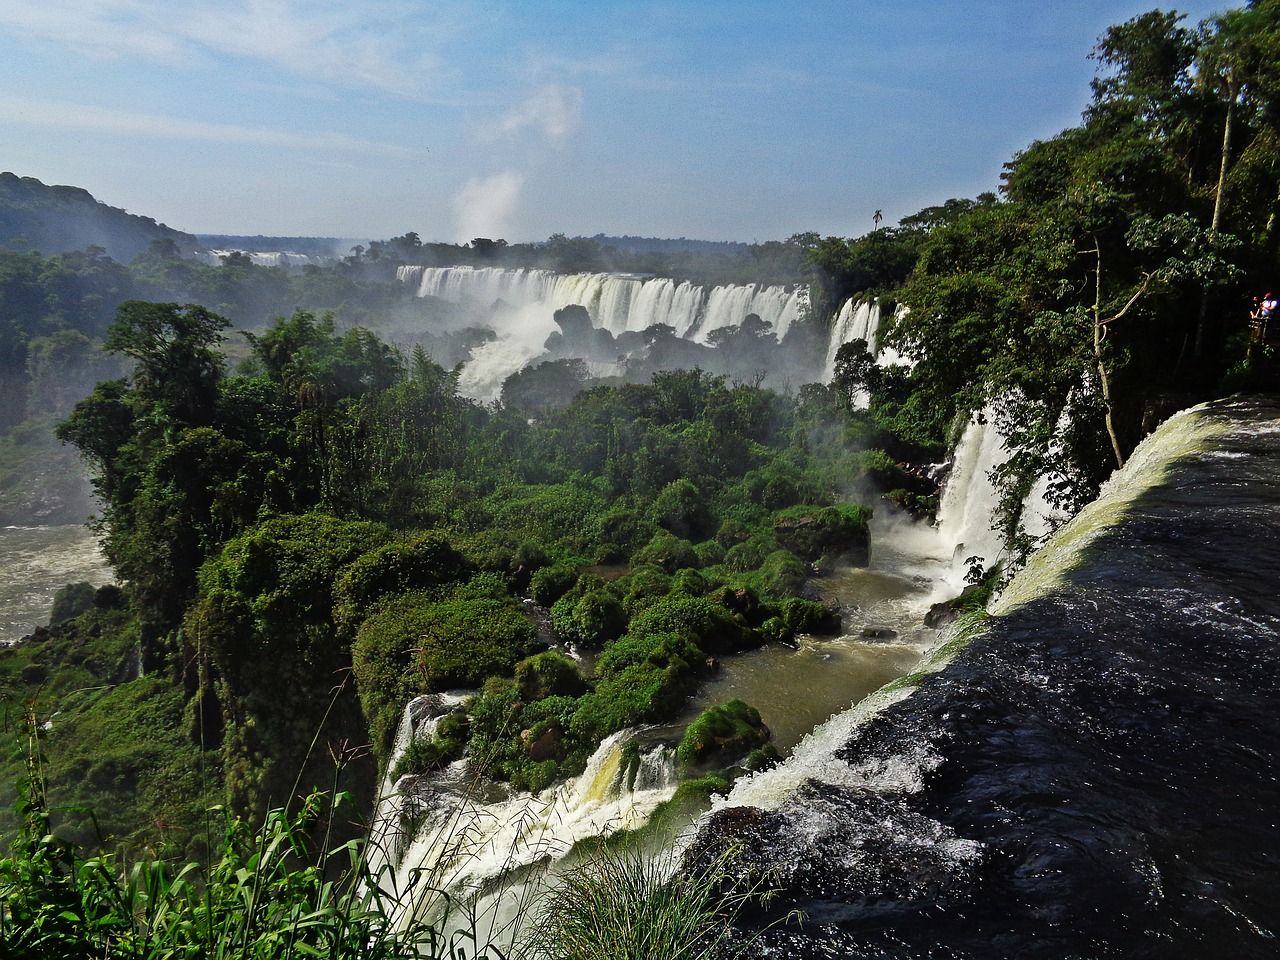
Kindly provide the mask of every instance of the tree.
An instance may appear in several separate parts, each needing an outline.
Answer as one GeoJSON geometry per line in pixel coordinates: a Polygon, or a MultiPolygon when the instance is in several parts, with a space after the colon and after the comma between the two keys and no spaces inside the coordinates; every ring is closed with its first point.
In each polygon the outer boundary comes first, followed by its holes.
{"type": "Polygon", "coordinates": [[[131,375],[134,387],[143,398],[165,403],[174,417],[190,425],[208,424],[213,415],[218,383],[224,371],[224,360],[217,347],[224,339],[221,332],[230,324],[224,318],[196,304],[156,303],[129,301],[119,307],[116,320],[108,332],[103,348],[133,359],[137,364],[131,375]]]}

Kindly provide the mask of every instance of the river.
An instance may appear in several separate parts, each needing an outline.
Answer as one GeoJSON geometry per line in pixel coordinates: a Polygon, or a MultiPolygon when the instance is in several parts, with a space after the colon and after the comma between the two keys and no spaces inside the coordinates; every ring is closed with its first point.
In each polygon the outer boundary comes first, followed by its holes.
{"type": "Polygon", "coordinates": [[[112,573],[98,546],[96,535],[86,525],[0,526],[0,644],[12,643],[31,633],[36,626],[47,624],[51,604],[56,590],[69,583],[86,581],[98,586],[112,582],[112,573]]]}

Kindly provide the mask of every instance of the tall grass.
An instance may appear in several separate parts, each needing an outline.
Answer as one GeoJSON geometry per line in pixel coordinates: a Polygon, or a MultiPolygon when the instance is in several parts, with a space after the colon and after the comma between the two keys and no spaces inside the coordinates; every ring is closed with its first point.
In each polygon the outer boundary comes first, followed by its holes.
{"type": "Polygon", "coordinates": [[[633,846],[618,850],[601,843],[585,861],[552,880],[537,906],[540,914],[528,945],[529,954],[542,960],[701,960],[742,955],[754,938],[736,941],[733,924],[750,901],[765,898],[764,885],[759,881],[743,889],[727,882],[734,857],[732,853],[692,871],[680,871],[674,854],[647,855],[633,846]]]}

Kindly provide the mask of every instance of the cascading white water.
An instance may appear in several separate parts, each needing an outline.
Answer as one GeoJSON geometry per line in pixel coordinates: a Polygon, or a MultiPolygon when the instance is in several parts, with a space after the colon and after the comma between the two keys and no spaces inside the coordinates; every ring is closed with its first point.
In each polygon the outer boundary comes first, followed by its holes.
{"type": "MultiPolygon", "coordinates": [[[[659,803],[671,798],[678,783],[674,748],[658,743],[639,751],[635,767],[629,768],[626,749],[639,732],[630,728],[606,738],[589,760],[583,774],[536,794],[516,793],[495,799],[478,796],[484,779],[474,779],[464,770],[469,761],[459,761],[443,773],[385,785],[376,826],[414,821],[418,824],[407,844],[383,841],[387,851],[404,850],[383,882],[399,899],[402,916],[437,909],[439,892],[463,899],[487,891],[497,881],[519,868],[564,855],[577,841],[643,825],[659,803]]],[[[411,703],[402,722],[403,746],[407,744],[411,703]]],[[[493,902],[483,909],[499,909],[493,902]]]]}
{"type": "Polygon", "coordinates": [[[964,560],[971,556],[981,556],[988,568],[1000,559],[1005,549],[1002,537],[991,528],[999,497],[990,473],[1008,459],[1004,438],[996,424],[994,407],[988,406],[981,416],[970,421],[956,447],[951,470],[944,487],[938,513],[938,533],[941,553],[952,560],[951,581],[962,584],[966,570],[964,560]]]}
{"type": "Polygon", "coordinates": [[[832,323],[831,334],[824,365],[823,382],[830,383],[834,376],[837,353],[843,345],[857,339],[865,340],[873,356],[877,354],[877,340],[881,317],[879,301],[856,301],[851,298],[844,303],[832,323]]]}
{"type": "Polygon", "coordinates": [[[710,289],[665,278],[642,278],[604,274],[563,274],[536,269],[401,266],[396,274],[401,282],[415,286],[418,295],[487,307],[503,303],[493,320],[498,339],[477,349],[463,371],[459,387],[465,395],[484,400],[496,399],[504,379],[539,354],[547,337],[558,329],[554,322],[554,311],[573,304],[584,306],[595,325],[616,334],[640,331],[658,323],[671,326],[679,336],[703,342],[712,331],[741,323],[752,312],[771,324],[780,339],[808,304],[806,287],[741,285],[719,286],[710,289]]]}
{"type": "Polygon", "coordinates": [[[286,251],[249,251],[225,249],[208,250],[206,257],[201,258],[212,265],[220,265],[222,257],[237,253],[245,254],[254,265],[268,267],[295,267],[318,262],[310,255],[286,251]]]}

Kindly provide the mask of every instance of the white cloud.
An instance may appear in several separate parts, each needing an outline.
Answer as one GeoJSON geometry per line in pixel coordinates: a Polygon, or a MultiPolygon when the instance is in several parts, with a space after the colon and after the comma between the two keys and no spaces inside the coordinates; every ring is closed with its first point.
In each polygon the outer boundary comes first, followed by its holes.
{"type": "Polygon", "coordinates": [[[292,0],[239,0],[218,4],[189,0],[18,0],[0,3],[0,24],[20,36],[48,42],[90,55],[136,57],[177,65],[209,53],[243,58],[266,63],[296,75],[344,85],[370,87],[412,97],[427,93],[441,65],[428,50],[430,38],[450,31],[418,9],[385,0],[363,0],[358,4],[330,1],[303,3],[292,0]]]}
{"type": "Polygon", "coordinates": [[[527,99],[502,116],[491,131],[491,135],[515,135],[526,129],[536,130],[552,141],[564,141],[580,128],[582,120],[583,94],[579,88],[565,85],[549,84],[538,89],[527,99]]]}
{"type": "Polygon", "coordinates": [[[518,208],[525,180],[524,175],[516,171],[508,170],[485,177],[476,177],[468,179],[453,198],[453,207],[457,229],[456,235],[460,241],[465,242],[477,237],[504,238],[512,226],[512,219],[518,208]]]}
{"type": "Polygon", "coordinates": [[[351,152],[389,156],[405,156],[413,152],[400,146],[363,140],[338,133],[301,134],[277,129],[205,122],[151,114],[114,110],[65,102],[17,98],[0,95],[0,121],[34,127],[104,132],[167,139],[253,145],[322,152],[351,152]]]}

